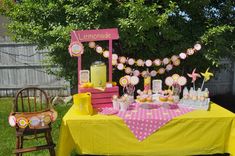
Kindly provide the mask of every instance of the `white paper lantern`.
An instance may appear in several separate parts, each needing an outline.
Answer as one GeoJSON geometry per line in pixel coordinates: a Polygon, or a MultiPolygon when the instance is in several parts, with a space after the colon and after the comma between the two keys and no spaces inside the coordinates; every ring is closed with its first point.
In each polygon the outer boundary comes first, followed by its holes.
{"type": "Polygon", "coordinates": [[[152,66],[152,61],[150,60],[146,60],[145,63],[146,66],[148,67],[152,66]]]}
{"type": "Polygon", "coordinates": [[[131,59],[128,59],[128,64],[130,65],[134,65],[135,61],[133,58],[129,58],[131,59]]]}
{"type": "Polygon", "coordinates": [[[121,63],[120,62],[117,66],[118,71],[119,70],[123,70],[124,69],[124,65],[121,63]]]}
{"type": "Polygon", "coordinates": [[[201,45],[199,44],[195,44],[194,47],[194,49],[198,50],[197,51],[201,50],[201,45]]]}

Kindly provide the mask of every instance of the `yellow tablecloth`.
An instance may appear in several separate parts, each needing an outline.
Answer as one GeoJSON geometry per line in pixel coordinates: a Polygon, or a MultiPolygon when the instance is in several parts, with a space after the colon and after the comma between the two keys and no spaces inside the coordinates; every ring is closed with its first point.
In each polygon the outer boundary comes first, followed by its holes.
{"type": "Polygon", "coordinates": [[[79,154],[114,155],[181,155],[211,154],[216,153],[229,153],[235,156],[235,114],[215,104],[212,104],[210,111],[196,110],[173,119],[154,133],[141,142],[138,141],[126,125],[122,119],[116,116],[95,115],[91,116],[81,116],[77,115],[75,108],[72,106],[63,119],[57,151],[57,156],[68,156],[74,148],[79,154]]]}

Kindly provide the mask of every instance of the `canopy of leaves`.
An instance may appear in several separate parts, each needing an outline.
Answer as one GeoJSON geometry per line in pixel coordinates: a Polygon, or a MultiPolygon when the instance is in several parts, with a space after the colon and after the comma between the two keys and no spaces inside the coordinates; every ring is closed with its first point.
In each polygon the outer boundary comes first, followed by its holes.
{"type": "MultiPolygon", "coordinates": [[[[50,59],[46,62],[61,69],[55,73],[76,84],[77,70],[76,59],[69,56],[68,51],[68,46],[70,42],[70,31],[75,30],[95,29],[116,27],[119,29],[120,39],[114,43],[114,49],[117,54],[122,55],[145,59],[150,58],[159,58],[168,57],[183,52],[188,48],[192,47],[196,42],[202,43],[203,47],[199,53],[182,62],[181,66],[172,70],[169,74],[173,72],[184,72],[190,70],[195,67],[202,70],[206,69],[209,66],[217,66],[220,59],[226,57],[231,58],[235,58],[234,48],[235,0],[172,0],[93,0],[66,0],[23,0],[15,4],[10,0],[3,0],[0,8],[0,12],[10,19],[9,30],[14,40],[28,42],[37,44],[40,49],[46,48],[50,51],[48,55],[50,59]]],[[[83,56],[83,64],[87,69],[91,62],[102,58],[96,53],[87,47],[83,56]]],[[[107,47],[106,43],[102,42],[103,47],[107,47]]],[[[115,71],[115,75],[121,74],[115,71]]]]}

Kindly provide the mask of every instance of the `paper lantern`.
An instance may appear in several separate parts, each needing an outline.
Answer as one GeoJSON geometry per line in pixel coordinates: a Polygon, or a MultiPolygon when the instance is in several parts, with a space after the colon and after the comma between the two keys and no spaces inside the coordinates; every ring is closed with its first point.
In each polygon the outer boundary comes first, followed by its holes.
{"type": "Polygon", "coordinates": [[[103,52],[103,56],[106,58],[110,57],[109,56],[109,50],[108,52],[107,50],[103,52]]]}
{"type": "Polygon", "coordinates": [[[160,68],[158,71],[159,74],[164,74],[165,73],[165,69],[164,68],[160,68]]]}
{"type": "Polygon", "coordinates": [[[164,58],[163,60],[163,64],[166,65],[171,61],[167,58],[164,58]]]}
{"type": "Polygon", "coordinates": [[[161,60],[160,59],[156,59],[155,58],[154,63],[156,66],[160,66],[161,64],[161,60]]]}
{"type": "Polygon", "coordinates": [[[184,60],[187,56],[185,53],[181,53],[180,52],[179,57],[184,60]]]}
{"type": "Polygon", "coordinates": [[[103,51],[102,47],[101,46],[97,46],[96,48],[96,52],[101,54],[103,51]]]}
{"type": "Polygon", "coordinates": [[[173,64],[175,66],[179,66],[180,64],[180,59],[178,59],[174,61],[173,64]]]}
{"type": "Polygon", "coordinates": [[[166,67],[167,72],[168,71],[172,70],[173,66],[172,64],[168,64],[166,67]]]}
{"type": "Polygon", "coordinates": [[[125,73],[128,74],[130,74],[132,71],[130,67],[126,67],[125,69],[125,73]]]}
{"type": "Polygon", "coordinates": [[[194,47],[195,50],[199,51],[201,49],[201,45],[199,44],[195,44],[194,47]]]}
{"type": "Polygon", "coordinates": [[[193,55],[194,54],[194,50],[192,48],[188,48],[190,49],[187,49],[187,54],[189,55],[193,55]]]}
{"type": "Polygon", "coordinates": [[[119,57],[119,62],[124,64],[126,61],[126,57],[122,56],[123,57],[119,57]]]}
{"type": "Polygon", "coordinates": [[[171,57],[171,61],[173,62],[178,59],[178,56],[174,55],[171,57]]]}
{"type": "Polygon", "coordinates": [[[150,60],[146,60],[145,63],[146,66],[148,67],[152,66],[152,61],[150,60]]]}
{"type": "Polygon", "coordinates": [[[134,65],[135,61],[133,58],[129,58],[131,59],[128,59],[128,64],[130,65],[134,65]]]}
{"type": "Polygon", "coordinates": [[[118,55],[116,54],[112,54],[112,60],[117,60],[118,59],[118,55]]]}
{"type": "Polygon", "coordinates": [[[117,65],[117,60],[112,60],[112,65],[114,65],[112,66],[117,65]]]}
{"type": "Polygon", "coordinates": [[[144,61],[140,59],[138,59],[137,62],[137,66],[143,66],[144,65],[144,61]]]}
{"type": "Polygon", "coordinates": [[[123,70],[124,69],[124,65],[121,63],[120,62],[117,66],[118,70],[123,70]]]}
{"type": "Polygon", "coordinates": [[[95,42],[89,42],[89,47],[91,48],[95,48],[96,45],[95,42]]]}
{"type": "Polygon", "coordinates": [[[150,73],[151,76],[154,77],[157,75],[157,71],[156,70],[152,70],[150,73]]]}
{"type": "Polygon", "coordinates": [[[143,77],[147,76],[148,72],[146,71],[142,71],[141,76],[142,74],[142,78],[143,77]]]}
{"type": "Polygon", "coordinates": [[[133,75],[135,76],[139,76],[140,74],[139,70],[134,70],[133,75]]]}

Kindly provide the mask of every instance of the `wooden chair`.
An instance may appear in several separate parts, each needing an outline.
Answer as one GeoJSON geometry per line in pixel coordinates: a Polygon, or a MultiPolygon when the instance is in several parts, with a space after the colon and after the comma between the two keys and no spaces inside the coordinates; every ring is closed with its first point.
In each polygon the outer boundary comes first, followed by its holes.
{"type": "MultiPolygon", "coordinates": [[[[51,124],[49,123],[48,125],[44,125],[38,128],[29,128],[29,125],[25,128],[20,128],[20,127],[16,125],[16,148],[13,152],[17,155],[15,156],[21,156],[23,152],[24,153],[28,152],[41,150],[48,149],[50,153],[51,156],[55,156],[55,151],[54,149],[55,145],[53,142],[51,134],[51,124]],[[38,139],[39,138],[45,138],[47,143],[46,145],[42,145],[38,146],[24,148],[23,146],[24,140],[38,139]]],[[[35,87],[27,87],[18,91],[15,97],[14,102],[12,115],[23,113],[29,114],[32,113],[38,113],[48,111],[52,109],[47,94],[42,89],[35,87]]]]}

